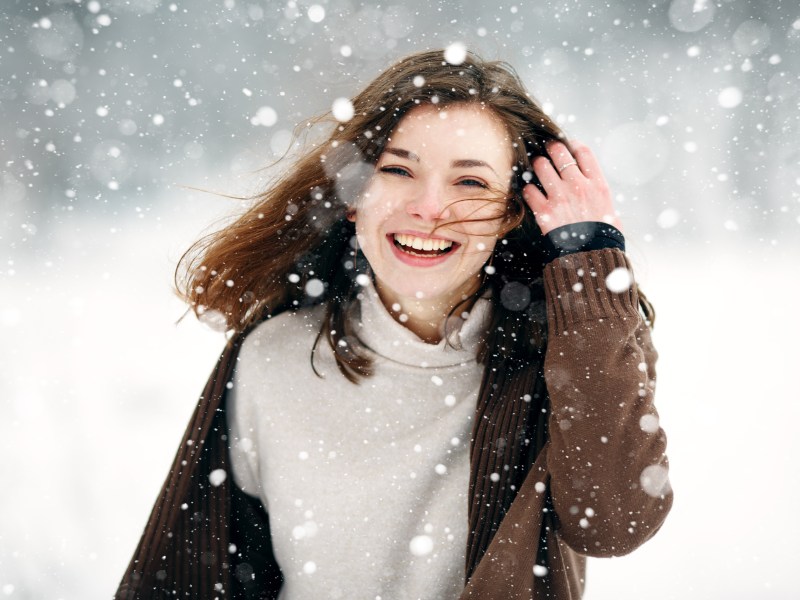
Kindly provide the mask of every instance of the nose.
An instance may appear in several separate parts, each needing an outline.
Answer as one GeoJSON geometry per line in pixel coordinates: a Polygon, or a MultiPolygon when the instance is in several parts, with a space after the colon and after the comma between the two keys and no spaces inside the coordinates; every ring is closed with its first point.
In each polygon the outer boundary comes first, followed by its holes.
{"type": "Polygon", "coordinates": [[[439,186],[433,183],[430,183],[420,190],[406,205],[406,210],[409,215],[427,221],[448,220],[451,216],[451,212],[450,205],[445,196],[444,190],[439,186]]]}

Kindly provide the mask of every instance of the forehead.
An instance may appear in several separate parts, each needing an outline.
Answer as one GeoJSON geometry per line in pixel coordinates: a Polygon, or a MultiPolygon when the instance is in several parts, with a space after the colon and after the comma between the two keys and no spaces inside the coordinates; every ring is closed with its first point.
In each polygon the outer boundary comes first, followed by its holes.
{"type": "Polygon", "coordinates": [[[505,126],[500,119],[492,110],[476,105],[453,105],[441,107],[434,105],[421,105],[413,109],[402,118],[389,137],[389,146],[398,147],[412,151],[422,157],[428,154],[445,155],[461,158],[479,158],[500,166],[510,166],[513,159],[511,139],[505,126]]]}

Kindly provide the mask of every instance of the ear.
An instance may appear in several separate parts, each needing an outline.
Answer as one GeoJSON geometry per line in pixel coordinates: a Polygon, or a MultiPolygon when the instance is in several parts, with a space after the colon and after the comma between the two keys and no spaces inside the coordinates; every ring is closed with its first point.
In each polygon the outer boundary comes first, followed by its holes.
{"type": "Polygon", "coordinates": [[[345,216],[347,220],[353,223],[357,222],[356,221],[356,210],[354,209],[348,209],[345,216]]]}

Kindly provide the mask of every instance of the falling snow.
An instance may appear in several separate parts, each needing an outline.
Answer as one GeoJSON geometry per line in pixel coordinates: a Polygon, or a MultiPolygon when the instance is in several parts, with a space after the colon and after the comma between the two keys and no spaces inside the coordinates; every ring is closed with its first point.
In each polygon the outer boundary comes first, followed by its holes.
{"type": "Polygon", "coordinates": [[[227,472],[223,469],[216,469],[209,474],[209,480],[211,484],[215,487],[219,487],[226,480],[227,476],[227,472]]]}
{"type": "Polygon", "coordinates": [[[409,543],[409,549],[412,555],[419,557],[425,556],[431,553],[433,550],[434,545],[433,540],[429,535],[420,535],[413,537],[409,543]]]}
{"type": "Polygon", "coordinates": [[[353,118],[354,114],[354,108],[352,102],[346,98],[337,98],[332,105],[332,114],[339,122],[346,122],[353,118]]]}
{"type": "Polygon", "coordinates": [[[262,106],[257,110],[255,115],[251,119],[251,123],[254,125],[258,125],[267,127],[271,127],[278,122],[278,114],[272,107],[266,106],[262,106]]]}
{"type": "Polygon", "coordinates": [[[633,281],[631,273],[629,270],[623,267],[617,267],[608,274],[605,281],[606,287],[612,292],[617,293],[621,293],[627,290],[631,287],[633,281]]]}
{"type": "Polygon", "coordinates": [[[325,284],[319,279],[313,278],[308,281],[305,286],[305,291],[308,296],[314,298],[321,296],[324,292],[325,288],[325,284]]]}
{"type": "Polygon", "coordinates": [[[460,65],[465,61],[467,54],[467,46],[461,42],[454,42],[445,48],[444,58],[447,62],[453,65],[460,65]]]}

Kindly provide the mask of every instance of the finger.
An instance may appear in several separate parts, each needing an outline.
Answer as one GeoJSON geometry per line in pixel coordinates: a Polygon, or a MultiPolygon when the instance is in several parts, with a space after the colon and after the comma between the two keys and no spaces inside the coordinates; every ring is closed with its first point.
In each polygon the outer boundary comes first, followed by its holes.
{"type": "Polygon", "coordinates": [[[573,141],[569,143],[569,148],[581,171],[587,178],[592,178],[603,174],[599,164],[592,151],[589,147],[577,141],[573,141]]]}
{"type": "Polygon", "coordinates": [[[563,185],[563,182],[548,158],[544,156],[537,156],[532,161],[532,167],[537,177],[544,188],[545,193],[549,195],[555,192],[558,186],[563,185]]]}
{"type": "Polygon", "coordinates": [[[546,146],[548,152],[560,178],[564,180],[573,180],[583,175],[579,165],[567,146],[563,142],[551,141],[546,146]]]}
{"type": "Polygon", "coordinates": [[[547,205],[548,201],[546,196],[533,184],[525,185],[522,190],[523,197],[528,205],[535,214],[539,212],[545,212],[547,209],[547,205]]]}
{"type": "Polygon", "coordinates": [[[523,197],[533,213],[536,221],[543,234],[549,232],[552,228],[550,224],[553,220],[551,212],[551,207],[546,196],[533,184],[528,184],[522,188],[523,197]]]}

